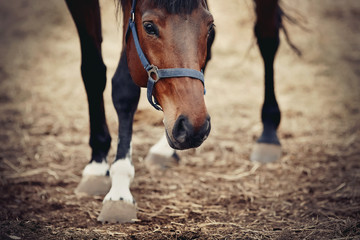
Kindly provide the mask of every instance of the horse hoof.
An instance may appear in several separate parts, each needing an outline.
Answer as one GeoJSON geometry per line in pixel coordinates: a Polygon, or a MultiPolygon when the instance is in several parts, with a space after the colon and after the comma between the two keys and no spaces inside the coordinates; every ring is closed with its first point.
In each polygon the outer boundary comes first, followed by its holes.
{"type": "Polygon", "coordinates": [[[80,195],[80,194],[97,195],[104,195],[108,193],[111,187],[111,181],[110,177],[106,176],[101,176],[91,175],[85,176],[87,175],[83,176],[79,184],[75,190],[75,194],[80,195]]]}
{"type": "Polygon", "coordinates": [[[103,202],[103,206],[99,216],[97,219],[99,222],[106,223],[122,223],[133,222],[137,219],[136,212],[136,206],[135,204],[131,204],[124,201],[111,201],[111,200],[104,203],[103,202]]]}
{"type": "Polygon", "coordinates": [[[280,159],[282,154],[280,145],[270,144],[260,143],[256,143],[251,154],[250,159],[252,162],[263,163],[269,163],[274,162],[280,159]]]}
{"type": "Polygon", "coordinates": [[[171,156],[166,156],[154,153],[150,153],[146,156],[145,161],[145,165],[146,167],[150,172],[163,171],[167,169],[172,168],[178,165],[180,160],[179,156],[175,153],[171,156]]]}

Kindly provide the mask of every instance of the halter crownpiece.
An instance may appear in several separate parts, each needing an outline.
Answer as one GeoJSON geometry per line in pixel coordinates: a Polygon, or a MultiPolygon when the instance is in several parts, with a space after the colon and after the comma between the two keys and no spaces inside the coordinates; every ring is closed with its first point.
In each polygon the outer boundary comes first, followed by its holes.
{"type": "Polygon", "coordinates": [[[137,0],[133,0],[129,23],[126,33],[125,38],[127,39],[129,33],[131,29],[131,31],[137,52],[141,62],[144,68],[148,74],[147,91],[147,97],[149,102],[154,108],[158,110],[162,110],[161,106],[158,103],[154,97],[153,99],[153,90],[156,83],[161,79],[165,78],[184,77],[188,77],[200,80],[204,86],[204,95],[206,91],[205,92],[204,76],[203,71],[193,70],[195,69],[181,68],[158,69],[158,67],[150,64],[142,50],[137,33],[135,19],[135,12],[136,4],[137,0]]]}

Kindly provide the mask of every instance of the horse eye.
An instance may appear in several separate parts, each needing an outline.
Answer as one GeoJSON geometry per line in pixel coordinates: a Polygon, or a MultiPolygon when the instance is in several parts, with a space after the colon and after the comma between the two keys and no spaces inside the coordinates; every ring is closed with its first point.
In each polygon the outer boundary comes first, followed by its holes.
{"type": "Polygon", "coordinates": [[[151,35],[158,35],[158,31],[157,27],[152,23],[150,22],[145,22],[143,25],[146,32],[151,35]]]}
{"type": "Polygon", "coordinates": [[[208,34],[209,36],[215,29],[215,24],[211,24],[209,27],[208,34]]]}

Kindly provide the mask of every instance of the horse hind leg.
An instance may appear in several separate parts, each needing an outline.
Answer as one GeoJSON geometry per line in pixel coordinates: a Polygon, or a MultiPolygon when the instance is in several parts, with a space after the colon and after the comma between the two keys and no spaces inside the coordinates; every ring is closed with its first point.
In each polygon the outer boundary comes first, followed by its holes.
{"type": "Polygon", "coordinates": [[[281,145],[277,135],[277,129],[280,123],[281,113],[276,99],[274,87],[274,68],[273,68],[275,56],[280,42],[279,37],[279,30],[281,23],[281,11],[278,5],[278,0],[255,0],[256,7],[255,9],[257,17],[255,28],[255,34],[257,38],[258,46],[264,63],[265,75],[265,94],[264,103],[262,107],[261,117],[263,125],[263,132],[255,145],[252,153],[250,159],[255,162],[265,163],[269,162],[273,162],[281,158],[281,145]]]}
{"type": "Polygon", "coordinates": [[[82,61],[81,64],[81,72],[87,95],[89,107],[90,125],[90,145],[92,149],[91,160],[84,169],[82,175],[82,179],[74,193],[84,193],[92,195],[101,195],[106,194],[110,187],[110,181],[108,175],[109,166],[106,159],[111,143],[111,139],[107,125],[105,115],[103,93],[106,83],[106,67],[103,62],[101,51],[101,44],[102,40],[101,29],[100,10],[98,0],[80,0],[76,1],[66,0],[67,5],[75,23],[80,40],[82,61]]]}

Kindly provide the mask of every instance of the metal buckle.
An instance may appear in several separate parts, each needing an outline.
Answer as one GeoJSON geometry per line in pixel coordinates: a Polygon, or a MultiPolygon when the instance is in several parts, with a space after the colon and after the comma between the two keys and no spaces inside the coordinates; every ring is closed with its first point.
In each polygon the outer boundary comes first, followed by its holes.
{"type": "Polygon", "coordinates": [[[153,65],[150,65],[150,69],[148,70],[147,71],[149,78],[153,79],[156,83],[159,79],[158,67],[153,65]]]}

